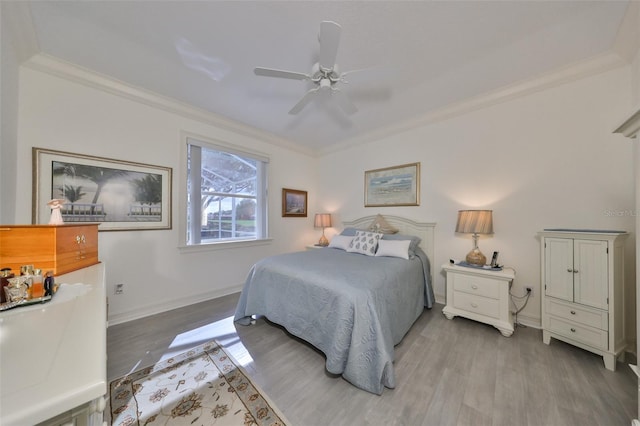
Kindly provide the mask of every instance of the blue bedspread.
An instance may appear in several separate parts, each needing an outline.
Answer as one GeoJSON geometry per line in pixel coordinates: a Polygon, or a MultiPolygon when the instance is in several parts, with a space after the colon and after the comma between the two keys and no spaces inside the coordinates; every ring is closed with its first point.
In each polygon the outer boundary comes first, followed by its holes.
{"type": "Polygon", "coordinates": [[[330,248],[271,256],[257,262],[250,271],[236,309],[234,321],[247,326],[251,315],[264,315],[272,322],[282,325],[292,334],[311,343],[326,355],[326,367],[329,372],[341,375],[355,386],[376,394],[381,394],[384,387],[395,388],[394,346],[399,343],[426,306],[431,308],[434,300],[430,279],[428,258],[419,248],[415,257],[409,260],[387,257],[372,257],[330,248]]]}

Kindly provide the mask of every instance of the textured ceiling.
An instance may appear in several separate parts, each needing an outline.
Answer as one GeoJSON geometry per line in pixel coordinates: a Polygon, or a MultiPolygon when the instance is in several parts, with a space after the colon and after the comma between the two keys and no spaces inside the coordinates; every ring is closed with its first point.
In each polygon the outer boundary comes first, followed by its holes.
{"type": "Polygon", "coordinates": [[[122,81],[192,105],[289,140],[311,150],[318,151],[405,122],[415,121],[449,105],[545,74],[611,50],[629,3],[625,1],[327,1],[195,1],[46,1],[28,3],[40,51],[122,81]],[[312,86],[309,82],[256,76],[253,72],[255,65],[307,73],[318,58],[318,31],[322,20],[333,20],[343,27],[336,61],[342,71],[365,69],[349,76],[349,83],[340,85],[360,111],[346,116],[330,98],[319,97],[293,117],[287,113],[312,86]]]}

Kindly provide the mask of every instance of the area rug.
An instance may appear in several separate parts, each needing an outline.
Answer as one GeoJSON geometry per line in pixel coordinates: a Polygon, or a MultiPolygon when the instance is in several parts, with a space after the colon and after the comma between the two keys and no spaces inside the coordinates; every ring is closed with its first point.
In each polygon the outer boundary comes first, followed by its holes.
{"type": "Polygon", "coordinates": [[[139,370],[111,382],[109,387],[111,424],[120,426],[137,425],[203,425],[282,426],[286,424],[283,416],[277,409],[248,377],[240,366],[223,349],[217,342],[213,341],[158,363],[156,365],[139,370]]]}

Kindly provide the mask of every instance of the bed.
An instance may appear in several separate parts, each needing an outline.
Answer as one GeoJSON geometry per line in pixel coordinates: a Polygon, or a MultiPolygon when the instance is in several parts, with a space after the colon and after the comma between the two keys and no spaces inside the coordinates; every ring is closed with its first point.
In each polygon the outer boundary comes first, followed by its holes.
{"type": "MultiPolygon", "coordinates": [[[[292,334],[308,342],[323,352],[326,357],[326,368],[330,373],[339,374],[356,387],[380,395],[384,388],[394,388],[396,384],[394,372],[394,346],[399,343],[426,307],[431,308],[433,304],[432,275],[429,259],[433,257],[433,223],[420,223],[394,216],[384,216],[386,222],[400,231],[396,234],[384,234],[380,240],[406,242],[406,236],[412,236],[407,258],[367,255],[333,247],[277,255],[260,260],[251,269],[244,285],[233,320],[242,325],[250,324],[252,315],[262,315],[271,321],[284,327],[292,334]]],[[[367,229],[377,216],[368,216],[357,220],[344,222],[343,240],[361,230],[367,229]]],[[[387,248],[396,243],[380,242],[379,249],[387,248]]]]}

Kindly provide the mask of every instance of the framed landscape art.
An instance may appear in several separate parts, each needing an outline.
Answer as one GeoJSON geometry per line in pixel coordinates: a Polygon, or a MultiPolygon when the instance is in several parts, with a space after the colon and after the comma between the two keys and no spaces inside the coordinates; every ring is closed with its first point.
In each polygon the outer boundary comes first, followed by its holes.
{"type": "Polygon", "coordinates": [[[166,167],[38,148],[32,148],[33,166],[32,223],[37,224],[48,224],[51,212],[47,204],[51,200],[57,199],[61,205],[61,214],[65,223],[89,222],[100,222],[99,231],[172,229],[171,200],[172,168],[166,167]]]}
{"type": "Polygon", "coordinates": [[[365,186],[364,203],[365,207],[404,206],[418,206],[420,201],[419,199],[420,191],[420,163],[412,163],[403,165],[365,171],[365,186]]]}
{"type": "Polygon", "coordinates": [[[298,190],[283,188],[282,193],[282,217],[307,217],[307,191],[298,190]]]}

